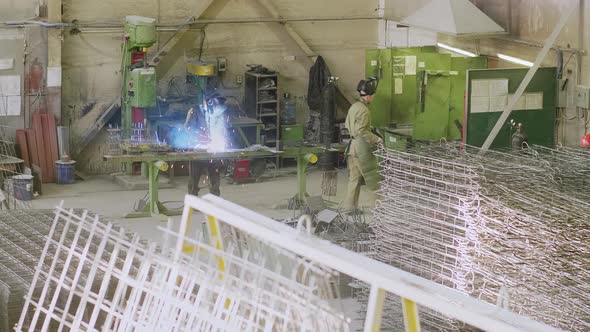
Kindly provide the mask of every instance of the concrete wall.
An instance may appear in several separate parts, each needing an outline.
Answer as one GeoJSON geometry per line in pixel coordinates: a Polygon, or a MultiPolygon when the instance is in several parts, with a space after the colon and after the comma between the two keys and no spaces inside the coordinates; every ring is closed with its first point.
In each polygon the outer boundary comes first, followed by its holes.
{"type": "Polygon", "coordinates": [[[42,2],[38,0],[2,0],[0,3],[0,22],[9,21],[15,21],[32,19],[38,15],[40,2],[42,2]]]}
{"type": "MultiPolygon", "coordinates": [[[[121,54],[120,47],[122,33],[120,29],[96,29],[84,28],[82,33],[73,35],[68,33],[64,34],[63,57],[63,73],[62,112],[64,124],[71,126],[74,133],[82,131],[100,111],[98,107],[110,102],[119,95],[121,54]],[[87,111],[84,105],[95,104],[94,110],[87,111]]],[[[205,38],[202,60],[214,60],[218,57],[225,57],[229,66],[222,80],[227,94],[243,99],[243,86],[236,83],[236,75],[243,75],[247,64],[261,64],[279,72],[281,76],[281,90],[300,97],[307,93],[308,68],[298,60],[285,60],[286,56],[298,54],[287,48],[276,32],[278,23],[230,23],[226,24],[210,24],[204,28],[205,38]]],[[[291,24],[315,53],[323,56],[334,74],[340,77],[340,86],[352,98],[357,81],[364,76],[364,49],[377,47],[378,31],[378,20],[348,20],[344,21],[296,22],[291,24]]],[[[183,22],[202,4],[203,0],[144,0],[132,1],[124,0],[86,1],[64,0],[64,22],[76,20],[83,24],[90,23],[116,27],[122,25],[125,15],[139,15],[157,18],[161,24],[173,24],[183,22]]],[[[272,0],[281,16],[287,18],[316,17],[375,17],[379,1],[331,0],[304,0],[298,1],[272,0]]],[[[203,34],[198,30],[190,30],[173,51],[176,62],[165,64],[171,68],[165,76],[160,78],[159,93],[164,97],[184,90],[186,60],[196,57],[203,34]]],[[[219,0],[203,15],[207,18],[236,19],[268,17],[268,13],[252,0],[219,0]]],[[[105,167],[92,167],[92,172],[106,172],[115,171],[117,167],[101,162],[95,146],[91,147],[80,157],[82,165],[101,165],[105,167]]],[[[150,49],[152,53],[162,47],[174,33],[163,31],[159,33],[159,43],[150,49]]]]}
{"type": "MultiPolygon", "coordinates": [[[[558,0],[474,0],[473,3],[500,25],[508,30],[509,34],[500,38],[456,38],[439,34],[439,41],[458,47],[494,57],[499,53],[515,56],[530,61],[534,61],[541,47],[512,41],[510,39],[525,41],[535,44],[543,44],[546,38],[550,35],[562,12],[569,6],[584,1],[574,0],[570,1],[558,0]]],[[[590,33],[583,31],[590,31],[590,3],[582,9],[577,11],[570,19],[556,43],[561,48],[585,49],[590,43],[590,33]]],[[[570,106],[563,112],[559,113],[558,141],[564,144],[571,145],[577,145],[582,135],[586,132],[585,121],[588,117],[588,111],[577,110],[573,105],[574,84],[570,84],[570,106]]],[[[564,60],[567,64],[564,73],[564,78],[569,78],[571,82],[578,82],[584,85],[590,85],[590,60],[587,55],[579,58],[571,52],[564,52],[564,60]]],[[[429,2],[427,0],[411,2],[399,0],[386,0],[388,17],[394,19],[400,19],[411,13],[422,5],[429,2]]],[[[553,51],[548,55],[543,64],[547,66],[557,66],[557,52],[553,51]]],[[[489,64],[493,67],[514,67],[515,65],[492,58],[489,64]]]]}
{"type": "MultiPolygon", "coordinates": [[[[63,58],[63,122],[75,132],[80,131],[93,122],[102,107],[118,96],[120,87],[120,50],[121,26],[126,15],[139,15],[157,18],[161,24],[174,24],[184,21],[203,5],[204,0],[140,0],[131,2],[127,0],[109,0],[98,2],[64,0],[64,22],[76,21],[102,26],[94,29],[86,28],[79,34],[64,33],[63,58]]],[[[206,25],[203,60],[213,60],[219,56],[228,59],[228,69],[223,78],[226,94],[242,99],[244,87],[235,82],[236,75],[243,75],[246,63],[262,64],[281,73],[282,89],[300,97],[306,93],[308,68],[299,61],[285,60],[293,51],[286,47],[270,23],[228,23],[206,25]]],[[[510,30],[510,34],[500,39],[462,39],[439,35],[439,40],[455,46],[494,56],[498,53],[507,53],[533,61],[540,47],[504,40],[512,38],[541,44],[559,18],[559,14],[570,1],[554,0],[472,0],[475,4],[498,23],[510,30]]],[[[385,46],[385,25],[375,20],[345,20],[339,21],[294,22],[290,23],[315,53],[324,56],[333,73],[340,77],[340,86],[352,97],[356,82],[364,73],[364,49],[385,46]]],[[[272,0],[281,16],[287,18],[316,17],[377,17],[382,8],[386,18],[399,21],[429,1],[381,0],[360,1],[347,0],[272,0]]],[[[173,51],[175,61],[166,60],[170,71],[160,80],[159,93],[164,96],[185,92],[184,68],[186,61],[196,57],[203,34],[200,30],[190,30],[173,51]]],[[[268,13],[256,5],[254,0],[216,0],[214,5],[204,14],[203,18],[234,19],[268,17],[268,13]]],[[[558,137],[561,142],[574,146],[585,131],[586,112],[578,112],[575,107],[568,107],[560,116],[561,123],[558,137]]],[[[589,28],[588,19],[581,26],[578,14],[570,20],[556,44],[564,48],[584,48],[590,41],[590,33],[586,33],[580,40],[580,32],[589,28]]],[[[572,81],[590,86],[590,62],[586,56],[579,57],[565,51],[564,56],[568,63],[564,75],[572,81]]],[[[109,172],[117,169],[101,163],[96,144],[84,154],[82,164],[93,165],[93,172],[109,172]]],[[[159,42],[150,50],[155,53],[174,33],[169,31],[161,31],[158,36],[159,42]]],[[[556,55],[552,52],[543,64],[550,66],[556,65],[556,55]]],[[[509,67],[514,65],[492,59],[491,66],[509,67]]],[[[590,14],[590,4],[579,12],[582,18],[590,14]]],[[[388,40],[393,45],[402,45],[402,41],[388,40]]]]}

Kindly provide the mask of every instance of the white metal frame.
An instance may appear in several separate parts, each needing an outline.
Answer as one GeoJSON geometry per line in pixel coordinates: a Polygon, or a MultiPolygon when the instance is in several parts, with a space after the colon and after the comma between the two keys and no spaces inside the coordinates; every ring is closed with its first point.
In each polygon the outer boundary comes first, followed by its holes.
{"type": "MultiPolygon", "coordinates": [[[[310,235],[291,228],[274,220],[212,195],[208,195],[201,198],[188,195],[185,198],[185,205],[180,227],[181,232],[188,227],[193,210],[198,210],[209,216],[209,221],[214,220],[225,223],[268,243],[314,261],[371,285],[371,292],[365,327],[365,331],[379,331],[385,292],[390,292],[398,295],[404,299],[406,331],[419,331],[416,304],[426,307],[486,331],[501,331],[505,332],[518,331],[560,331],[560,330],[474,298],[454,290],[353,252],[310,235]],[[412,312],[415,317],[407,317],[412,312]]],[[[183,241],[178,239],[176,252],[183,251],[183,241]]]]}

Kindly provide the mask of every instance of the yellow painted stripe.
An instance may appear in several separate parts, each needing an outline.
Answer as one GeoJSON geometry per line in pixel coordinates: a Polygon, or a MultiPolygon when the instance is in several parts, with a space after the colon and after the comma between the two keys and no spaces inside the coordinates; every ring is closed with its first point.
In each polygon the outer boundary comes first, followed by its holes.
{"type": "MultiPolygon", "coordinates": [[[[208,222],[209,230],[210,241],[211,245],[214,245],[216,249],[223,250],[222,245],[220,227],[218,222],[215,217],[209,215],[207,218],[208,222]]],[[[219,272],[225,272],[225,262],[221,256],[216,255],[218,265],[219,272]]],[[[231,303],[231,299],[227,298],[224,305],[225,309],[229,309],[231,303]]],[[[223,279],[223,273],[219,274],[219,279],[223,279]]]]}
{"type": "MultiPolygon", "coordinates": [[[[194,209],[190,208],[188,213],[186,229],[185,230],[185,235],[188,235],[191,223],[193,210],[194,209]]],[[[186,241],[184,241],[182,249],[182,251],[186,253],[191,252],[193,252],[195,249],[196,248],[192,245],[187,245],[186,241]]]]}
{"type": "Polygon", "coordinates": [[[418,309],[416,303],[410,300],[403,298],[402,300],[403,304],[403,308],[405,325],[405,332],[420,332],[420,324],[418,314],[418,309]]]}

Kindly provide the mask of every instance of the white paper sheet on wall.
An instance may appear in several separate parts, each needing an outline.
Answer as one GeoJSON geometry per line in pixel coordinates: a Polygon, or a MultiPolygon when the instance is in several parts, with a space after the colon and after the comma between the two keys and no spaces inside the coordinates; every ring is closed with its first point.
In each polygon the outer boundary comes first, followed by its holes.
{"type": "Polygon", "coordinates": [[[394,81],[394,94],[398,95],[403,94],[403,80],[400,78],[395,78],[394,81]]]}
{"type": "Polygon", "coordinates": [[[0,95],[6,96],[10,96],[19,95],[20,97],[21,87],[21,81],[19,75],[2,75],[0,78],[0,95]]]}
{"type": "Polygon", "coordinates": [[[10,70],[14,68],[14,59],[12,58],[1,58],[0,61],[0,70],[10,70]]]}
{"type": "Polygon", "coordinates": [[[416,75],[416,71],[417,57],[415,56],[406,56],[405,59],[405,74],[408,75],[416,75]]]}
{"type": "Polygon", "coordinates": [[[492,96],[507,96],[508,94],[508,86],[509,80],[507,79],[495,79],[493,80],[489,80],[489,95],[492,96]]]}
{"type": "Polygon", "coordinates": [[[526,96],[526,110],[539,110],[543,109],[543,93],[527,93],[526,96]]]}
{"type": "Polygon", "coordinates": [[[405,57],[401,56],[397,56],[393,57],[393,70],[394,76],[403,76],[405,73],[405,57]]]}
{"type": "Polygon", "coordinates": [[[21,113],[21,95],[17,96],[0,96],[0,116],[19,116],[21,113]]]}
{"type": "Polygon", "coordinates": [[[21,111],[21,103],[22,99],[21,94],[21,77],[18,75],[4,75],[0,77],[0,115],[9,115],[13,116],[20,115],[21,111]]]}
{"type": "Polygon", "coordinates": [[[472,80],[471,85],[471,96],[474,97],[489,97],[489,81],[487,80],[472,80]]]}
{"type": "Polygon", "coordinates": [[[47,86],[50,87],[61,87],[62,83],[62,68],[60,67],[48,67],[47,70],[47,86]]]}
{"type": "MultiPolygon", "coordinates": [[[[513,110],[526,110],[526,95],[522,95],[517,102],[514,107],[513,110]]],[[[513,94],[511,94],[510,93],[509,98],[512,98],[513,94]]]]}
{"type": "Polygon", "coordinates": [[[489,112],[502,112],[506,106],[507,104],[508,98],[507,94],[503,96],[492,96],[490,97],[490,101],[489,112]]]}
{"type": "Polygon", "coordinates": [[[476,96],[471,98],[471,112],[474,113],[484,113],[489,112],[490,106],[490,97],[486,96],[476,96]]]}

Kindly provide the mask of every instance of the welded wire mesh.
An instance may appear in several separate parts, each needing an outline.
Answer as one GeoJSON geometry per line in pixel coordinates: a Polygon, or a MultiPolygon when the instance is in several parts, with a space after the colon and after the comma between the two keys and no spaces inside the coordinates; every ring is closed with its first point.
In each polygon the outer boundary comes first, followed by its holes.
{"type": "MultiPolygon", "coordinates": [[[[567,330],[584,331],[590,329],[590,303],[588,299],[590,288],[590,244],[587,240],[590,233],[590,206],[584,185],[588,183],[590,155],[587,151],[562,147],[554,149],[535,146],[523,151],[514,152],[492,151],[482,155],[478,148],[453,144],[416,145],[408,152],[383,149],[378,152],[383,179],[372,226],[376,235],[370,246],[372,257],[412,273],[492,303],[506,290],[510,310],[567,330]]],[[[466,328],[460,323],[421,309],[423,330],[458,330],[466,328]]],[[[388,296],[384,327],[393,330],[403,329],[400,300],[388,296]]],[[[361,299],[368,295],[360,292],[361,299]]]]}
{"type": "Polygon", "coordinates": [[[56,219],[41,257],[42,264],[37,268],[17,330],[32,331],[50,329],[97,331],[299,331],[347,331],[349,322],[332,301],[338,297],[332,282],[336,273],[319,265],[223,224],[221,247],[211,245],[202,232],[187,238],[167,229],[167,240],[162,249],[139,239],[85,214],[79,215],[58,207],[56,219]],[[192,246],[193,250],[178,251],[169,246],[170,242],[183,241],[185,246],[192,246]]]}
{"type": "Polygon", "coordinates": [[[35,268],[42,251],[50,225],[53,219],[51,211],[37,210],[9,210],[0,213],[0,331],[12,331],[21,313],[24,301],[23,296],[30,287],[35,268]]]}

